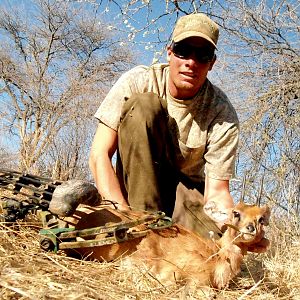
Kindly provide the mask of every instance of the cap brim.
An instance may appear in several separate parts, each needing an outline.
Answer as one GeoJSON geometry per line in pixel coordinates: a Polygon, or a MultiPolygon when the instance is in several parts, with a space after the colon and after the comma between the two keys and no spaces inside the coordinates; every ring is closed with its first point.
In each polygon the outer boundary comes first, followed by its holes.
{"type": "Polygon", "coordinates": [[[173,38],[173,41],[177,43],[187,38],[194,37],[199,37],[203,38],[209,42],[217,49],[217,47],[213,40],[211,38],[204,34],[196,31],[187,31],[173,38]]]}

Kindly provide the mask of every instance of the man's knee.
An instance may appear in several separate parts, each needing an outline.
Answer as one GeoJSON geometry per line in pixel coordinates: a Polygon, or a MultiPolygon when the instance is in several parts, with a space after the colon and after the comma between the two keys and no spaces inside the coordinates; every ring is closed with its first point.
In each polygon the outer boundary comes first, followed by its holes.
{"type": "Polygon", "coordinates": [[[150,93],[145,93],[135,94],[126,100],[123,106],[122,110],[121,119],[121,123],[129,119],[132,122],[136,122],[141,125],[145,122],[150,128],[155,122],[160,121],[162,117],[165,113],[162,102],[165,101],[156,94],[148,92],[150,93]]]}
{"type": "Polygon", "coordinates": [[[204,201],[204,197],[202,193],[198,189],[197,184],[195,188],[188,187],[182,182],[178,184],[176,194],[176,202],[172,218],[177,223],[182,225],[206,238],[211,238],[211,233],[215,233],[214,238],[219,238],[222,234],[222,233],[213,220],[209,218],[206,214],[203,209],[204,201]]]}

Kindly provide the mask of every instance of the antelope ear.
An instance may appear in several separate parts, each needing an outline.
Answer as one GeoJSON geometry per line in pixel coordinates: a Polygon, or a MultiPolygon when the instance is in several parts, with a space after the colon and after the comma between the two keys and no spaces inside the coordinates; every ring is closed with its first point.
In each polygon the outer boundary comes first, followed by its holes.
{"type": "Polygon", "coordinates": [[[269,221],[271,212],[270,208],[266,205],[265,205],[261,208],[263,211],[263,215],[265,220],[264,221],[264,225],[267,225],[265,226],[269,225],[269,221]]]}

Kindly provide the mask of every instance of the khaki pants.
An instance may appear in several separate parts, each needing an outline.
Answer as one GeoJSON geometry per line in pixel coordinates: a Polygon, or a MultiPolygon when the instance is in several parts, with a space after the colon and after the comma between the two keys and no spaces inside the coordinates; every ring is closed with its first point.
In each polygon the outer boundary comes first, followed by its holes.
{"type": "Polygon", "coordinates": [[[131,208],[136,210],[155,211],[160,210],[165,212],[167,216],[172,216],[175,222],[180,223],[193,230],[207,234],[208,231],[220,232],[214,223],[203,212],[203,204],[204,182],[197,183],[193,182],[177,170],[174,163],[174,146],[168,128],[168,123],[173,121],[167,114],[166,105],[165,100],[153,93],[145,93],[143,94],[136,94],[126,100],[122,110],[121,121],[118,132],[118,141],[117,174],[121,184],[122,191],[131,208]]]}

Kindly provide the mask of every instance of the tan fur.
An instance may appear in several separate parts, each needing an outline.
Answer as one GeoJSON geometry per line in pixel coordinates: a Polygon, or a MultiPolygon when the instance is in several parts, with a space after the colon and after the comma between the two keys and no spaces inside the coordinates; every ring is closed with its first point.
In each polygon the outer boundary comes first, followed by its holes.
{"type": "MultiPolygon", "coordinates": [[[[261,253],[265,251],[269,245],[269,241],[264,237],[264,225],[268,225],[270,211],[267,206],[260,207],[239,203],[234,207],[231,220],[231,223],[238,231],[231,227],[228,228],[221,239],[217,241],[203,238],[180,225],[175,225],[169,228],[157,230],[150,230],[145,237],[111,246],[97,247],[84,249],[80,249],[80,254],[85,254],[89,253],[92,258],[109,261],[122,257],[125,263],[134,265],[143,264],[147,266],[150,272],[157,276],[157,278],[163,282],[170,281],[178,281],[193,282],[202,286],[207,285],[220,289],[226,286],[232,278],[240,272],[240,266],[244,255],[249,251],[261,253]]],[[[85,223],[85,227],[90,227],[89,222],[95,226],[95,216],[99,222],[102,217],[94,215],[97,210],[91,209],[95,211],[81,215],[81,222],[77,220],[76,228],[82,228],[80,224],[85,223]]],[[[106,209],[106,216],[108,211],[115,214],[115,211],[106,209]]],[[[123,214],[117,218],[124,219],[123,214]]]]}

